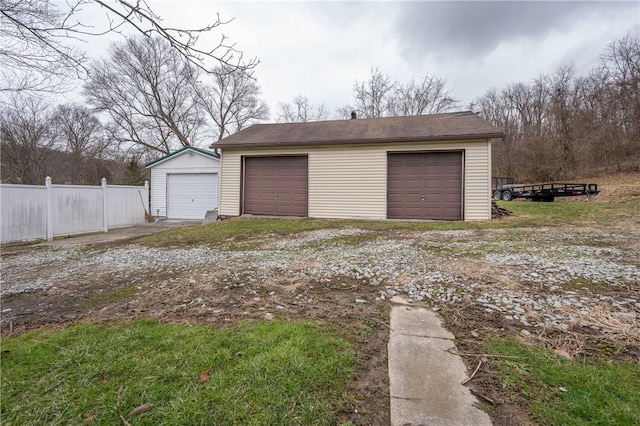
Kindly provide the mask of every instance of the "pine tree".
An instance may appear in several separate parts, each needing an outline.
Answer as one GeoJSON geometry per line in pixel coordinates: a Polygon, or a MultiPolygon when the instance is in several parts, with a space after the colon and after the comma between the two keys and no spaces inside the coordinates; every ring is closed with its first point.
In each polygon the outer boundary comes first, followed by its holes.
{"type": "Polygon", "coordinates": [[[143,185],[147,179],[146,172],[145,168],[139,163],[137,158],[132,158],[127,164],[125,172],[124,181],[124,185],[132,185],[139,186],[143,185]]]}

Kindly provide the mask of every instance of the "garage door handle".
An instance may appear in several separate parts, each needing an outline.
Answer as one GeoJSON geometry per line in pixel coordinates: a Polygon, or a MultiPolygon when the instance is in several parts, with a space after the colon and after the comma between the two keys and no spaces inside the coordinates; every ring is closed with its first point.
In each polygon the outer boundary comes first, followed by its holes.
{"type": "Polygon", "coordinates": [[[425,196],[423,196],[425,195],[421,196],[421,201],[424,201],[425,200],[425,196]]]}
{"type": "Polygon", "coordinates": [[[278,195],[276,194],[274,194],[274,199],[277,199],[278,197],[278,195]]]}

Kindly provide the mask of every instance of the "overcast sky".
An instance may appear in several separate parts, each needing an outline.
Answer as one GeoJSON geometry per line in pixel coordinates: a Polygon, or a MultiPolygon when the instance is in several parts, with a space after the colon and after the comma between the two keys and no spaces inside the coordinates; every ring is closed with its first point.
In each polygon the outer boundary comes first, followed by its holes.
{"type": "MultiPolygon", "coordinates": [[[[334,2],[210,1],[176,0],[172,1],[149,1],[150,6],[171,26],[197,27],[214,20],[217,12],[223,20],[234,19],[209,36],[201,38],[203,45],[212,44],[222,32],[248,57],[258,57],[260,61],[255,74],[275,121],[278,102],[290,102],[298,93],[306,96],[314,103],[324,103],[334,118],[337,109],[351,102],[353,84],[370,76],[371,67],[378,67],[393,77],[404,81],[430,74],[446,79],[454,95],[463,101],[463,107],[491,88],[502,88],[510,83],[531,80],[541,73],[550,74],[560,65],[573,64],[580,75],[597,65],[600,55],[611,41],[630,32],[640,33],[640,2],[636,1],[552,1],[506,1],[334,2]]],[[[92,44],[93,56],[102,50],[101,43],[92,44]]]]}

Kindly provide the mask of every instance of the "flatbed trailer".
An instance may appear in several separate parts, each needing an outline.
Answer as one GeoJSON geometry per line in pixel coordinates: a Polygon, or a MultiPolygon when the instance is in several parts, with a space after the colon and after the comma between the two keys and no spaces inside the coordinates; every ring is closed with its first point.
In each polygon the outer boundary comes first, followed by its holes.
{"type": "Polygon", "coordinates": [[[497,188],[492,189],[493,198],[497,200],[510,201],[518,198],[529,199],[535,201],[553,202],[556,197],[585,196],[589,197],[593,195],[597,195],[600,191],[598,189],[597,184],[583,183],[557,183],[543,183],[522,185],[518,184],[507,184],[497,188]]]}

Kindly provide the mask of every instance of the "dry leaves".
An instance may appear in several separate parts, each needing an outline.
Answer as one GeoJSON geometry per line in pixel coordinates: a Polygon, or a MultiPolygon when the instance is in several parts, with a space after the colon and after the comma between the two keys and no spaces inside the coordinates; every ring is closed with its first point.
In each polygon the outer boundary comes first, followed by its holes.
{"type": "Polygon", "coordinates": [[[199,384],[204,384],[209,378],[210,374],[210,370],[205,370],[201,372],[199,378],[199,384]]]}

